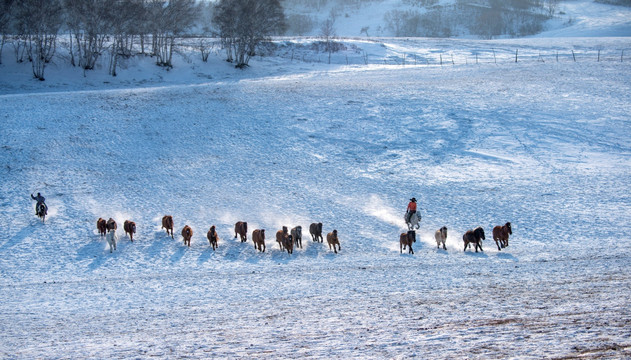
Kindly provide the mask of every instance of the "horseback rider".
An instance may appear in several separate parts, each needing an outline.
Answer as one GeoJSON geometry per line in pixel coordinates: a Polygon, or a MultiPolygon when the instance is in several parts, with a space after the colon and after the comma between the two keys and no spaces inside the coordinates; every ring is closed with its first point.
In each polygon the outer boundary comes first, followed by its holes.
{"type": "Polygon", "coordinates": [[[31,197],[32,199],[37,201],[36,208],[35,206],[36,213],[34,214],[38,215],[38,210],[40,206],[40,204],[43,205],[45,213],[46,215],[47,213],[47,206],[45,203],[45,199],[38,191],[37,196],[33,196],[33,194],[31,194],[31,197]]]}
{"type": "Polygon", "coordinates": [[[412,216],[414,214],[417,212],[417,201],[415,197],[411,198],[409,203],[407,207],[406,214],[406,223],[409,223],[412,216]]]}

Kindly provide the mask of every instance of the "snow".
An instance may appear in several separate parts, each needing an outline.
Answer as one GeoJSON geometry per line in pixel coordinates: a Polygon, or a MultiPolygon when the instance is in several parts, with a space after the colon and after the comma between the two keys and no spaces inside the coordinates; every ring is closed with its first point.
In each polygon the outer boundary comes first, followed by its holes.
{"type": "Polygon", "coordinates": [[[628,37],[562,37],[503,40],[389,39],[343,40],[369,54],[369,65],[351,51],[334,55],[332,63],[296,60],[284,55],[253,58],[250,69],[235,70],[218,55],[203,64],[194,53],[178,54],[176,66],[168,72],[153,66],[151,58],[131,60],[113,79],[102,69],[84,75],[57,59],[46,71],[46,82],[32,80],[28,64],[13,64],[6,51],[0,75],[0,358],[303,358],[627,358],[631,356],[631,289],[629,241],[631,237],[630,59],[620,60],[620,51],[631,47],[628,37]],[[407,229],[402,219],[409,197],[416,196],[423,217],[412,255],[399,253],[398,236],[407,229]],[[290,255],[279,250],[273,235],[283,226],[303,225],[303,247],[290,255]],[[337,228],[342,248],[338,255],[309,238],[308,225],[322,221],[325,234],[337,228]],[[113,254],[94,226],[99,217],[117,220],[119,244],[113,254]],[[484,252],[463,251],[462,233],[479,225],[485,229],[484,252]],[[490,230],[508,221],[514,225],[509,247],[498,252],[490,230]],[[45,225],[35,218],[30,193],[46,195],[49,212],[45,225]],[[255,252],[250,233],[256,228],[266,228],[266,253],[255,252]],[[433,232],[445,224],[448,228],[447,250],[436,249],[433,232]],[[175,218],[175,239],[166,236],[159,219],[167,213],[175,218]],[[234,239],[234,222],[248,221],[248,243],[234,239]],[[212,224],[217,226],[220,247],[214,253],[204,236],[212,224]],[[121,231],[125,219],[135,220],[138,230],[133,243],[121,231]],[[184,246],[179,232],[186,223],[195,231],[190,249],[184,246]],[[450,60],[439,66],[439,54],[450,60]]]}

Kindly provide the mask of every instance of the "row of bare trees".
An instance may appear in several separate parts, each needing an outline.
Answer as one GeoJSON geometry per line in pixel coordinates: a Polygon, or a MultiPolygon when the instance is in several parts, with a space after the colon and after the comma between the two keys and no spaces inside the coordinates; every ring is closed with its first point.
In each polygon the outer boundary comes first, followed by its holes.
{"type": "Polygon", "coordinates": [[[69,56],[71,64],[81,68],[85,71],[93,69],[104,54],[109,54],[108,73],[115,77],[120,57],[131,57],[138,52],[154,56],[158,66],[172,67],[172,60],[177,38],[184,36],[197,26],[196,31],[205,31],[206,35],[219,36],[225,46],[228,61],[235,62],[237,67],[245,67],[259,44],[271,35],[282,33],[285,29],[285,18],[283,9],[278,0],[220,0],[213,4],[191,0],[0,0],[0,63],[6,38],[11,37],[17,62],[30,61],[33,65],[33,75],[43,81],[45,65],[50,62],[56,51],[58,34],[67,32],[69,36],[69,56]]]}

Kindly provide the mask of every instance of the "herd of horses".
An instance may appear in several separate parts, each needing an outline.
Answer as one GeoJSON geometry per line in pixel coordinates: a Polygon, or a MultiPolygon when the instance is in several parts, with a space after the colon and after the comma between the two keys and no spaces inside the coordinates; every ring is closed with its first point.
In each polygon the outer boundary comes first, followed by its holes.
{"type": "MultiPolygon", "coordinates": [[[[297,226],[289,230],[287,226],[283,226],[276,232],[275,237],[281,251],[285,251],[289,254],[293,254],[294,248],[302,248],[302,226],[297,226]]],[[[100,235],[106,239],[110,247],[110,252],[116,249],[118,238],[116,234],[117,222],[111,218],[107,219],[99,218],[96,225],[100,235]]],[[[418,229],[419,217],[413,217],[407,222],[409,230],[405,233],[401,233],[399,240],[401,253],[407,248],[409,254],[414,254],[413,245],[416,240],[416,232],[414,228],[418,229]]],[[[482,240],[485,240],[485,234],[482,226],[466,231],[463,237],[464,251],[474,246],[475,252],[482,251],[482,240]]],[[[511,222],[507,223],[501,226],[495,226],[492,231],[493,237],[499,251],[508,246],[509,235],[512,235],[511,222]]],[[[266,251],[265,238],[265,229],[255,229],[252,233],[252,239],[255,250],[262,252],[266,251]]],[[[239,221],[234,225],[235,239],[239,237],[241,242],[247,242],[248,228],[247,222],[239,221]]],[[[438,248],[446,249],[447,227],[443,226],[435,232],[434,237],[438,248]]],[[[329,249],[337,253],[341,248],[336,229],[326,235],[329,249]]],[[[311,223],[309,230],[313,242],[323,242],[322,229],[322,223],[311,223]]],[[[165,215],[162,219],[162,229],[166,230],[167,235],[174,239],[174,223],[172,215],[165,215]]],[[[208,231],[206,236],[214,252],[218,246],[219,237],[213,224],[208,231]]],[[[123,227],[126,235],[133,243],[133,237],[136,232],[136,222],[126,220],[123,227]]],[[[189,225],[185,225],[181,232],[182,237],[185,245],[190,247],[193,234],[193,230],[189,225]]]]}
{"type": "MultiPolygon", "coordinates": [[[[482,240],[485,240],[485,234],[482,227],[478,227],[474,229],[467,230],[463,236],[464,247],[464,251],[471,248],[471,245],[474,245],[475,252],[482,251],[482,240]]],[[[508,246],[509,235],[512,235],[511,223],[507,222],[506,224],[499,226],[495,226],[492,231],[493,238],[499,250],[508,246]]],[[[408,253],[414,254],[412,245],[416,240],[416,233],[412,224],[413,223],[408,222],[409,230],[405,233],[400,233],[400,254],[408,247],[408,253]]],[[[438,248],[442,247],[446,251],[447,227],[443,226],[435,232],[434,237],[438,248]]]]}
{"type": "MultiPolygon", "coordinates": [[[[297,226],[289,230],[285,225],[281,230],[276,231],[276,239],[281,250],[293,254],[294,247],[302,248],[302,226],[297,226]]],[[[99,218],[96,224],[97,229],[101,237],[105,237],[109,245],[111,254],[116,248],[116,243],[119,237],[116,235],[117,225],[115,220],[111,218],[107,220],[99,218]]],[[[252,233],[252,238],[255,250],[262,252],[266,251],[265,238],[265,229],[255,229],[252,233]]],[[[247,242],[247,235],[248,229],[247,222],[238,221],[234,226],[235,238],[240,237],[241,242],[247,242]]],[[[322,229],[323,223],[312,223],[309,228],[310,234],[314,242],[323,242],[322,229]]],[[[338,237],[337,230],[335,229],[327,235],[327,241],[330,250],[332,249],[336,254],[341,248],[338,237]]],[[[174,239],[174,223],[172,215],[165,215],[162,219],[162,229],[166,230],[167,235],[174,239]]],[[[215,225],[212,225],[207,233],[207,239],[214,252],[218,246],[219,237],[216,231],[215,225]]],[[[133,243],[133,237],[136,232],[136,223],[127,219],[124,223],[124,229],[125,233],[133,243]]],[[[185,225],[181,232],[182,237],[185,245],[190,247],[193,234],[193,230],[189,225],[185,225]]]]}

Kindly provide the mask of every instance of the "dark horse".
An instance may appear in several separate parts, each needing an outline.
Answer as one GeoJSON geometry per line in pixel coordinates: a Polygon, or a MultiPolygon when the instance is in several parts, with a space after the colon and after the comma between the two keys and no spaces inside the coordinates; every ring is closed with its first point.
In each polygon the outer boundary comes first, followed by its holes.
{"type": "Polygon", "coordinates": [[[482,242],[485,238],[484,231],[482,227],[478,227],[474,230],[469,230],[463,235],[464,247],[465,252],[468,245],[472,243],[475,245],[475,251],[478,252],[478,247],[483,252],[482,246],[482,242]]]}
{"type": "Polygon", "coordinates": [[[402,250],[406,248],[406,245],[409,249],[408,253],[413,254],[414,254],[414,252],[412,246],[413,242],[416,242],[416,235],[414,230],[411,230],[406,233],[401,233],[400,236],[400,253],[402,253],[402,250]]]}
{"type": "Polygon", "coordinates": [[[504,226],[495,226],[492,231],[493,239],[494,239],[499,250],[508,246],[509,235],[513,235],[512,234],[511,222],[507,222],[504,226]]]}
{"type": "Polygon", "coordinates": [[[41,202],[37,204],[36,207],[37,216],[42,219],[42,222],[45,222],[45,218],[47,213],[47,207],[45,203],[41,202]]]}

